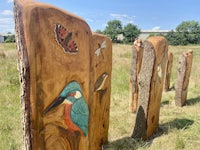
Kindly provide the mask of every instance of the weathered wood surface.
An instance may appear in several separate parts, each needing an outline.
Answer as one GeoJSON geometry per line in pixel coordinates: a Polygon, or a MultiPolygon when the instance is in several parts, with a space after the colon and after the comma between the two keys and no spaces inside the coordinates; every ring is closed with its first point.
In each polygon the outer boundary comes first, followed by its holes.
{"type": "Polygon", "coordinates": [[[144,42],[144,49],[141,69],[139,75],[139,82],[138,80],[139,88],[138,105],[136,117],[135,125],[132,136],[134,138],[143,138],[145,139],[149,137],[154,133],[158,126],[159,120],[160,107],[160,103],[162,95],[163,86],[165,70],[166,66],[167,56],[168,50],[168,46],[167,42],[165,38],[160,36],[156,36],[158,37],[152,37],[148,39],[148,40],[144,42]]]}
{"type": "MultiPolygon", "coordinates": [[[[109,121],[110,87],[111,72],[112,52],[111,42],[106,37],[98,35],[93,35],[87,23],[82,19],[70,13],[46,4],[22,0],[14,0],[16,33],[17,45],[19,56],[19,60],[21,83],[21,97],[24,121],[24,149],[46,149],[51,150],[59,149],[74,150],[78,149],[83,150],[93,149],[94,144],[97,150],[100,145],[107,141],[109,121]],[[72,101],[76,99],[83,99],[83,103],[77,107],[88,109],[89,113],[88,128],[84,130],[76,124],[69,118],[70,114],[70,109],[74,109],[72,101]],[[103,73],[107,74],[103,87],[97,87],[97,78],[103,73]],[[97,47],[104,39],[107,45],[106,48],[102,49],[98,57],[95,52],[97,47]],[[53,109],[49,109],[59,98],[63,98],[63,102],[53,109]],[[62,97],[64,92],[75,87],[78,86],[74,93],[68,93],[67,97],[62,97]],[[97,128],[101,135],[95,133],[97,128]],[[99,118],[98,125],[95,121],[99,118]]],[[[80,121],[84,121],[82,118],[80,121]]]]}
{"type": "Polygon", "coordinates": [[[190,74],[192,66],[193,53],[192,50],[187,51],[189,52],[183,52],[180,56],[178,61],[177,78],[176,84],[175,87],[175,103],[176,105],[181,107],[185,104],[187,97],[188,89],[190,74]]]}
{"type": "Polygon", "coordinates": [[[164,89],[165,91],[169,91],[170,89],[170,82],[172,69],[173,63],[173,56],[172,52],[168,51],[168,56],[166,66],[167,64],[166,68],[165,79],[164,85],[164,89]]]}
{"type": "Polygon", "coordinates": [[[141,66],[143,53],[143,44],[141,39],[136,39],[132,47],[132,54],[130,70],[130,84],[129,82],[130,92],[129,107],[129,111],[135,113],[137,111],[138,99],[138,78],[141,66]]]}
{"type": "Polygon", "coordinates": [[[89,129],[91,134],[90,137],[90,148],[96,150],[102,149],[102,145],[108,142],[108,138],[109,120],[110,104],[111,82],[112,59],[112,44],[111,40],[107,37],[96,33],[93,33],[93,43],[94,49],[93,47],[94,61],[94,82],[95,80],[94,87],[94,100],[91,104],[91,122],[93,122],[90,127],[89,129]]]}

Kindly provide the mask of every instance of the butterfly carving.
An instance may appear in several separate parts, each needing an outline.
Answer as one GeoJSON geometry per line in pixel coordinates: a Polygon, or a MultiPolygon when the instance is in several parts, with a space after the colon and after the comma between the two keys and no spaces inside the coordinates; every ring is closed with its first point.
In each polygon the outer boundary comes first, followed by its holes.
{"type": "Polygon", "coordinates": [[[55,27],[55,32],[56,40],[59,44],[64,50],[65,54],[66,53],[76,54],[78,51],[77,45],[76,44],[74,40],[72,40],[72,35],[73,33],[68,31],[66,28],[59,24],[56,24],[55,27]]]}

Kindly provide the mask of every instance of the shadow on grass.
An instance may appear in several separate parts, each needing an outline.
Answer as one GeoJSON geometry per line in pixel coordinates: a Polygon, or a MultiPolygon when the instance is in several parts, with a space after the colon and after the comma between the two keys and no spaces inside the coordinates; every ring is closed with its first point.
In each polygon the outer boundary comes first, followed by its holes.
{"type": "Polygon", "coordinates": [[[184,130],[186,129],[194,123],[194,121],[186,118],[177,118],[173,120],[172,121],[161,124],[159,126],[156,132],[152,135],[151,139],[153,139],[160,136],[164,134],[166,134],[175,129],[180,130],[184,130]]]}
{"type": "Polygon", "coordinates": [[[103,150],[138,150],[136,149],[140,148],[144,147],[142,148],[149,147],[151,144],[151,142],[142,140],[138,140],[137,138],[137,140],[130,137],[123,137],[123,138],[110,142],[106,145],[103,146],[103,150]]]}
{"type": "Polygon", "coordinates": [[[147,140],[134,139],[130,137],[124,137],[120,139],[110,142],[106,145],[104,145],[103,149],[106,150],[136,150],[140,148],[146,148],[150,147],[154,139],[165,134],[168,134],[171,130],[176,129],[180,130],[184,130],[186,129],[194,123],[194,121],[186,118],[182,118],[180,119],[179,118],[172,120],[172,121],[161,124],[159,126],[155,133],[147,140]]]}
{"type": "Polygon", "coordinates": [[[195,104],[200,102],[200,95],[199,97],[193,98],[186,100],[185,106],[186,104],[186,106],[189,105],[195,105],[195,104]]]}
{"type": "Polygon", "coordinates": [[[161,107],[165,105],[169,105],[169,100],[166,100],[161,102],[161,107]]]}

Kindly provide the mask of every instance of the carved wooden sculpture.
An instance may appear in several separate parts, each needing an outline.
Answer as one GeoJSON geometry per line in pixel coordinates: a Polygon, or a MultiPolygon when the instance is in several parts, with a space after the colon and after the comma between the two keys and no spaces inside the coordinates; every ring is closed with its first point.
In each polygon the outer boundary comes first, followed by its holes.
{"type": "Polygon", "coordinates": [[[130,95],[129,106],[129,110],[130,112],[134,112],[135,113],[137,109],[138,103],[138,78],[141,66],[143,53],[143,44],[141,39],[136,39],[134,42],[132,49],[131,67],[130,72],[130,95]]]}
{"type": "Polygon", "coordinates": [[[192,50],[191,50],[187,52],[183,52],[180,56],[178,61],[177,78],[176,84],[175,87],[175,104],[182,107],[185,103],[187,96],[189,82],[190,74],[192,66],[193,53],[192,50]]]}
{"type": "Polygon", "coordinates": [[[134,138],[145,138],[143,139],[150,137],[154,132],[158,126],[159,121],[160,103],[162,95],[164,77],[166,65],[168,49],[168,45],[166,40],[164,37],[158,36],[156,37],[152,37],[148,39],[148,40],[144,42],[144,48],[141,68],[140,70],[138,84],[139,88],[138,103],[135,125],[132,136],[134,138]]]}
{"type": "Polygon", "coordinates": [[[170,87],[170,79],[172,70],[173,60],[173,54],[169,51],[168,50],[168,55],[166,70],[165,76],[164,89],[165,91],[169,91],[170,87]]]}
{"type": "Polygon", "coordinates": [[[100,145],[104,144],[107,140],[109,121],[110,90],[112,51],[111,42],[107,37],[98,35],[97,36],[92,34],[89,27],[85,21],[78,17],[60,9],[47,5],[29,0],[14,0],[16,33],[17,45],[19,56],[19,63],[21,82],[21,96],[23,112],[24,132],[24,149],[71,150],[78,150],[99,149],[100,145]],[[98,124],[96,124],[95,120],[98,120],[98,124]],[[99,80],[102,76],[103,80],[99,80]]]}
{"type": "Polygon", "coordinates": [[[95,33],[93,33],[93,43],[94,47],[93,49],[93,53],[95,53],[94,60],[94,82],[95,80],[94,89],[94,100],[92,104],[91,103],[91,108],[93,108],[91,111],[91,115],[93,115],[92,119],[93,125],[92,123],[90,127],[90,131],[91,135],[90,138],[91,143],[90,144],[91,150],[93,149],[97,150],[102,149],[102,144],[106,143],[108,140],[109,115],[110,105],[111,82],[112,58],[112,45],[110,40],[108,37],[95,33]]]}

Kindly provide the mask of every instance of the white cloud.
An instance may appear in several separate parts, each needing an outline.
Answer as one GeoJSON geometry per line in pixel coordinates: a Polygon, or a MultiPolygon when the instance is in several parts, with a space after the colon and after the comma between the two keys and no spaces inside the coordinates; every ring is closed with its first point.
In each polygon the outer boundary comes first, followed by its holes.
{"type": "Polygon", "coordinates": [[[5,25],[14,24],[14,22],[13,18],[0,18],[0,24],[2,25],[7,24],[5,25]]]}
{"type": "Polygon", "coordinates": [[[151,29],[155,31],[156,30],[160,30],[160,26],[156,26],[151,29]]]}
{"type": "Polygon", "coordinates": [[[10,32],[14,33],[14,22],[13,18],[0,18],[0,33],[5,33],[10,32]]]}
{"type": "Polygon", "coordinates": [[[9,10],[4,10],[0,13],[3,15],[13,15],[13,11],[9,10]]]}
{"type": "Polygon", "coordinates": [[[7,0],[8,3],[12,3],[14,1],[12,0],[7,0]]]}
{"type": "Polygon", "coordinates": [[[86,22],[94,22],[94,20],[89,18],[86,18],[86,22]]]}
{"type": "Polygon", "coordinates": [[[110,15],[112,19],[120,20],[122,23],[122,24],[127,25],[125,24],[132,23],[133,25],[134,21],[134,18],[135,20],[136,16],[129,16],[125,14],[115,14],[111,13],[110,15]]]}

